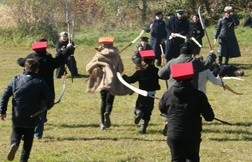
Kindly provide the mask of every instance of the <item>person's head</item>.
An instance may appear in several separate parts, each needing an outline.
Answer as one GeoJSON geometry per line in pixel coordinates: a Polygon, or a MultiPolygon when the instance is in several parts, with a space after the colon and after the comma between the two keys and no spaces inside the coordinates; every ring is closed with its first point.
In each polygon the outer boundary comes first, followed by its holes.
{"type": "Polygon", "coordinates": [[[109,36],[105,36],[107,37],[100,37],[98,41],[102,47],[106,48],[110,48],[113,47],[114,39],[116,38],[109,36]]]}
{"type": "Polygon", "coordinates": [[[163,15],[162,11],[159,11],[155,13],[155,19],[160,20],[158,19],[163,19],[163,15]]]}
{"type": "Polygon", "coordinates": [[[37,73],[39,71],[39,67],[40,63],[39,63],[38,59],[33,59],[29,58],[27,59],[26,60],[24,66],[25,73],[26,72],[30,72],[37,73]]]}
{"type": "Polygon", "coordinates": [[[192,52],[192,45],[190,41],[187,41],[180,46],[181,47],[180,50],[180,54],[192,54],[193,50],[192,52]]]}
{"type": "Polygon", "coordinates": [[[235,71],[234,74],[236,76],[244,76],[244,71],[241,69],[239,69],[235,71]]]}
{"type": "Polygon", "coordinates": [[[178,19],[182,19],[184,16],[185,11],[183,9],[180,9],[176,10],[176,15],[178,19]]]}
{"type": "Polygon", "coordinates": [[[171,77],[178,82],[181,83],[191,84],[192,78],[193,80],[194,72],[193,66],[192,62],[188,62],[184,63],[173,64],[170,66],[171,70],[171,77]]]}
{"type": "Polygon", "coordinates": [[[147,37],[141,37],[141,41],[140,42],[141,46],[145,47],[148,43],[148,39],[150,38],[147,37]]]}
{"type": "Polygon", "coordinates": [[[168,20],[172,17],[176,15],[173,13],[168,13],[167,15],[166,13],[167,19],[168,20]]]}
{"type": "Polygon", "coordinates": [[[64,31],[62,32],[61,32],[59,36],[60,36],[60,40],[65,42],[66,41],[68,40],[68,33],[64,31]]]}
{"type": "Polygon", "coordinates": [[[153,64],[155,60],[155,54],[154,50],[141,50],[143,51],[139,51],[141,57],[143,62],[145,62],[143,63],[150,65],[148,64],[153,64]]]}
{"type": "Polygon", "coordinates": [[[192,22],[195,23],[199,22],[199,15],[197,14],[193,14],[191,17],[192,22]]]}
{"type": "Polygon", "coordinates": [[[40,42],[36,42],[32,43],[32,50],[33,50],[38,53],[42,53],[46,52],[47,46],[48,46],[48,42],[46,41],[38,41],[40,42]]]}
{"type": "Polygon", "coordinates": [[[224,9],[224,11],[225,17],[229,17],[228,18],[232,16],[233,14],[233,10],[232,6],[226,6],[224,9]]]}

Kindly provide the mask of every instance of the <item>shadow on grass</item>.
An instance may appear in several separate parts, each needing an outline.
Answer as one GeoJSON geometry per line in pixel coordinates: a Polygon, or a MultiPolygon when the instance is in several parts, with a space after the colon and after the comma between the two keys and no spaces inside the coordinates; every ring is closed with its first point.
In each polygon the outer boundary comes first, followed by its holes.
{"type": "MultiPolygon", "coordinates": [[[[97,128],[101,126],[98,124],[62,124],[56,125],[52,123],[48,123],[47,125],[49,126],[63,128],[87,128],[89,127],[93,128],[97,128]]],[[[136,127],[136,125],[134,124],[113,124],[112,122],[112,127],[136,127]]],[[[157,126],[161,124],[159,124],[149,124],[149,126],[157,126]]]]}
{"type": "Polygon", "coordinates": [[[103,141],[120,141],[124,140],[141,141],[157,142],[160,141],[166,141],[166,139],[150,139],[144,138],[144,136],[143,134],[143,138],[139,137],[119,137],[121,138],[113,137],[61,137],[49,136],[43,137],[43,138],[45,142],[56,141],[92,141],[96,140],[103,141]]]}
{"type": "MultiPolygon", "coordinates": [[[[252,123],[248,122],[244,123],[243,122],[239,122],[237,123],[233,123],[233,125],[232,126],[226,125],[225,128],[226,129],[223,129],[219,127],[214,129],[215,128],[208,129],[210,128],[204,128],[202,132],[205,133],[213,133],[223,135],[225,134],[230,135],[230,138],[226,137],[213,138],[209,138],[210,140],[219,141],[252,141],[252,132],[249,130],[242,130],[238,128],[244,128],[251,127],[252,123]],[[234,129],[235,127],[235,131],[234,129]]],[[[224,125],[226,124],[217,123],[208,123],[205,125],[224,125]]]]}

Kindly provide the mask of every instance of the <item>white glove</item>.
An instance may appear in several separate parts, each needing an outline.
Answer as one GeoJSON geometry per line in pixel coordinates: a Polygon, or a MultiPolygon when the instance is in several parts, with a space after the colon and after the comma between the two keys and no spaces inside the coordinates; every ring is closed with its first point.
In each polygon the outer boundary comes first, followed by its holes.
{"type": "Polygon", "coordinates": [[[68,43],[67,46],[67,48],[73,46],[72,43],[68,43]]]}

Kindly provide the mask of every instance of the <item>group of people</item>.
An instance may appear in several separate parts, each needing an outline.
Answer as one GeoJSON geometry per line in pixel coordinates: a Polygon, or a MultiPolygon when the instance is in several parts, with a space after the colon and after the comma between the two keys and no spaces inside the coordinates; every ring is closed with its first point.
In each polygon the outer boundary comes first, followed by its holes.
{"type": "MultiPolygon", "coordinates": [[[[140,42],[132,57],[132,61],[136,67],[136,71],[131,75],[124,74],[124,66],[118,50],[114,45],[114,37],[100,37],[98,41],[100,46],[96,48],[97,52],[91,60],[86,66],[86,71],[91,75],[88,81],[87,92],[99,92],[101,99],[101,106],[100,111],[101,117],[100,128],[103,130],[111,126],[111,121],[110,117],[113,107],[114,97],[117,95],[131,95],[134,91],[125,85],[117,78],[118,73],[122,74],[122,78],[129,84],[139,82],[139,89],[149,92],[146,96],[139,94],[135,104],[135,118],[134,122],[137,126],[142,119],[140,130],[141,135],[147,133],[147,128],[149,124],[154,106],[156,90],[160,90],[159,79],[168,80],[168,89],[159,101],[159,106],[160,112],[166,116],[168,120],[166,124],[165,134],[167,135],[167,143],[171,150],[172,161],[199,161],[199,153],[201,138],[202,123],[201,115],[207,121],[214,121],[214,113],[208,100],[204,90],[199,90],[201,74],[212,66],[216,59],[216,56],[212,50],[204,60],[194,56],[200,53],[200,48],[198,44],[189,39],[193,37],[201,45],[204,33],[197,14],[193,15],[191,23],[185,18],[183,9],[179,9],[174,16],[172,15],[166,24],[163,20],[163,16],[162,12],[155,13],[155,19],[147,26],[146,31],[151,33],[150,38],[150,43],[148,43],[148,37],[142,37],[140,42]],[[157,66],[161,66],[163,54],[167,62],[163,67],[159,68],[155,66],[155,59],[157,66]],[[185,65],[190,67],[191,70],[184,72],[185,65]],[[174,68],[176,64],[180,68],[174,68]],[[165,53],[162,53],[164,48],[165,53]]],[[[6,117],[7,105],[9,98],[13,95],[13,112],[12,116],[13,126],[11,137],[11,146],[8,156],[8,160],[13,160],[22,138],[24,141],[24,145],[21,155],[20,161],[24,162],[28,161],[34,137],[38,139],[42,138],[44,125],[46,121],[46,110],[53,108],[55,98],[53,77],[54,70],[57,69],[56,77],[59,78],[65,73],[65,63],[69,68],[73,76],[79,76],[74,55],[74,44],[68,37],[68,33],[62,31],[56,50],[57,53],[55,58],[50,55],[46,50],[47,46],[47,39],[42,39],[32,45],[33,52],[26,57],[18,59],[18,64],[24,68],[24,72],[13,79],[5,90],[1,98],[0,105],[0,116],[3,121],[6,117]],[[33,117],[35,112],[45,109],[45,112],[33,117]]],[[[219,20],[216,31],[215,38],[219,38],[220,45],[218,52],[219,56],[218,63],[219,68],[222,64],[222,57],[226,57],[223,63],[227,65],[230,57],[236,57],[240,56],[240,52],[234,32],[234,27],[240,23],[234,15],[232,7],[228,6],[224,8],[225,16],[219,20]]],[[[222,79],[218,84],[223,85],[222,79]]]]}
{"type": "Polygon", "coordinates": [[[29,158],[34,138],[41,139],[43,135],[44,124],[47,120],[47,115],[46,111],[53,107],[54,103],[55,96],[54,85],[54,73],[55,69],[59,68],[67,62],[68,58],[72,56],[74,52],[74,45],[66,40],[66,46],[57,51],[56,57],[52,57],[52,55],[46,51],[48,44],[47,40],[43,38],[32,44],[32,48],[33,52],[24,58],[19,58],[17,62],[23,69],[23,73],[14,77],[5,89],[1,97],[0,104],[0,116],[1,120],[5,120],[6,116],[7,107],[9,99],[12,95],[12,119],[13,127],[11,135],[11,146],[8,154],[7,159],[11,161],[14,159],[16,152],[20,144],[21,140],[23,140],[23,147],[21,152],[20,161],[23,162],[27,162],[29,158]],[[41,113],[36,115],[35,114],[41,111],[41,113]]]}
{"type": "MultiPolygon", "coordinates": [[[[171,150],[172,161],[184,161],[188,160],[195,161],[199,161],[199,153],[201,138],[202,123],[201,115],[206,121],[210,121],[214,120],[214,113],[205,93],[205,88],[207,76],[209,72],[215,78],[214,74],[210,70],[217,58],[214,52],[210,51],[209,55],[204,59],[194,56],[200,53],[200,48],[198,44],[190,40],[190,37],[194,37],[199,44],[202,44],[202,38],[205,34],[199,21],[199,16],[196,14],[192,16],[192,21],[190,22],[184,17],[184,10],[178,9],[175,16],[171,15],[167,23],[162,20],[163,16],[162,12],[155,13],[155,19],[146,27],[146,32],[150,32],[150,42],[148,37],[142,37],[133,54],[132,61],[136,67],[136,71],[131,75],[122,74],[122,78],[129,84],[138,82],[140,90],[148,91],[148,95],[139,94],[136,100],[134,113],[135,117],[134,122],[137,126],[142,119],[139,133],[143,134],[147,133],[147,128],[150,121],[154,104],[156,91],[160,90],[159,79],[168,80],[168,90],[164,94],[159,102],[159,106],[160,112],[166,116],[168,120],[166,124],[165,135],[167,135],[167,143],[171,150]],[[190,63],[192,67],[192,75],[182,74],[176,77],[172,76],[178,72],[186,69],[178,69],[174,70],[173,65],[181,65],[190,63]],[[160,66],[162,62],[162,55],[165,55],[167,63],[159,69],[154,65],[160,66]],[[161,53],[165,48],[165,54],[161,53]],[[203,85],[203,89],[199,88],[203,85]]],[[[119,82],[117,77],[116,72],[123,73],[123,68],[117,69],[123,66],[118,50],[113,46],[114,42],[114,37],[101,37],[99,40],[100,45],[97,49],[97,53],[87,65],[86,70],[90,75],[88,86],[88,92],[101,92],[101,129],[103,130],[111,126],[110,114],[113,106],[113,102],[115,95],[122,95],[131,94],[133,89],[119,82]]],[[[239,48],[234,33],[234,27],[239,24],[236,18],[233,14],[233,9],[228,5],[224,10],[225,14],[224,18],[220,19],[217,26],[215,38],[219,38],[220,46],[218,64],[219,68],[223,66],[228,67],[228,62],[230,57],[236,57],[240,56],[239,48]],[[223,41],[231,38],[235,41],[231,46],[237,50],[230,49],[230,45],[223,41]],[[228,55],[230,50],[237,53],[233,55],[228,55]],[[222,57],[225,57],[224,65],[222,65],[222,57]]],[[[223,86],[223,80],[217,79],[216,84],[223,86]]],[[[242,76],[244,72],[232,72],[236,76],[242,76]]]]}
{"type": "MultiPolygon", "coordinates": [[[[146,32],[150,32],[150,44],[156,55],[156,65],[161,66],[161,55],[160,44],[165,51],[164,54],[167,62],[173,58],[178,57],[180,52],[180,48],[183,43],[185,38],[194,39],[193,46],[193,54],[200,54],[200,45],[202,45],[202,39],[204,35],[204,30],[200,21],[198,14],[192,14],[190,22],[187,18],[184,9],[178,9],[175,14],[168,14],[168,19],[166,23],[163,19],[163,13],[160,11],[156,13],[154,19],[147,26],[145,30],[146,32]]],[[[221,18],[219,20],[216,27],[216,31],[214,37],[214,44],[218,38],[219,39],[218,60],[219,65],[223,64],[222,58],[225,57],[224,63],[226,66],[229,62],[229,58],[238,57],[240,56],[240,52],[238,44],[235,35],[234,28],[239,25],[239,21],[233,11],[233,7],[227,5],[224,9],[224,16],[221,18]]]]}

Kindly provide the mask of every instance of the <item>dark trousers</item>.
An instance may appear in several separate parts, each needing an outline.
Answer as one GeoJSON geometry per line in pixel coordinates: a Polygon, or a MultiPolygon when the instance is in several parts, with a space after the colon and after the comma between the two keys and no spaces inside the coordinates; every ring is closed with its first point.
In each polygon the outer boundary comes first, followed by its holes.
{"type": "Polygon", "coordinates": [[[46,112],[44,112],[40,114],[39,119],[40,119],[36,127],[35,126],[34,135],[35,136],[38,138],[42,138],[44,129],[44,126],[46,118],[46,112]]]}
{"type": "Polygon", "coordinates": [[[17,144],[15,145],[19,146],[22,136],[23,136],[23,141],[24,141],[22,150],[21,154],[20,161],[26,161],[30,158],[29,157],[33,142],[34,128],[27,128],[13,127],[13,128],[11,136],[11,145],[13,144],[17,144]]]}
{"type": "Polygon", "coordinates": [[[154,106],[154,98],[142,96],[143,95],[139,95],[136,102],[135,113],[136,115],[138,111],[139,112],[142,112],[143,114],[142,120],[143,119],[145,121],[150,121],[150,120],[154,106]]]}
{"type": "Polygon", "coordinates": [[[114,95],[112,95],[109,91],[105,90],[103,90],[100,92],[101,98],[101,110],[100,108],[101,115],[101,119],[103,123],[104,121],[104,113],[107,112],[110,114],[112,111],[114,99],[114,95]]]}
{"type": "MultiPolygon", "coordinates": [[[[72,76],[78,76],[78,73],[77,64],[74,56],[69,56],[68,61],[67,59],[66,64],[71,73],[72,76]]],[[[56,69],[56,78],[61,78],[64,74],[66,70],[65,67],[65,65],[63,65],[56,69]]]]}
{"type": "MultiPolygon", "coordinates": [[[[218,56],[218,61],[219,65],[223,65],[222,64],[223,57],[222,56],[218,56]]],[[[224,57],[225,59],[224,60],[224,64],[227,65],[228,65],[229,59],[229,57],[228,56],[224,57]]]]}
{"type": "Polygon", "coordinates": [[[200,160],[199,156],[200,144],[201,140],[192,142],[187,142],[176,140],[175,140],[168,138],[167,143],[170,149],[172,159],[171,157],[171,161],[174,162],[199,162],[200,160]]]}

